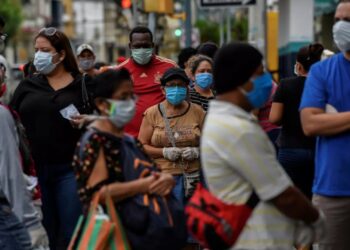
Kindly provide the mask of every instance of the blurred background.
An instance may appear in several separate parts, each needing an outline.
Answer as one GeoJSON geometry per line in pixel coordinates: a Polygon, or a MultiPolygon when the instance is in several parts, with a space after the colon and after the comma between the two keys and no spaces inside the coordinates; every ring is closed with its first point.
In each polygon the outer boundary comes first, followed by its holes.
{"type": "Polygon", "coordinates": [[[148,26],[154,33],[155,41],[158,54],[177,61],[177,55],[182,48],[189,47],[196,48],[200,43],[211,41],[220,45],[233,41],[246,41],[258,47],[265,56],[267,69],[273,73],[278,78],[292,75],[295,61],[295,55],[299,48],[315,41],[320,42],[328,49],[335,50],[332,40],[332,33],[333,17],[337,1],[333,0],[206,0],[0,0],[0,14],[7,21],[5,31],[8,35],[5,49],[0,53],[6,57],[11,69],[11,74],[14,81],[22,77],[21,68],[23,64],[32,59],[34,54],[33,39],[40,29],[44,27],[54,26],[65,32],[71,40],[73,49],[83,43],[87,43],[93,46],[96,52],[97,60],[112,64],[116,64],[118,57],[129,57],[128,43],[130,30],[136,25],[148,26]]]}

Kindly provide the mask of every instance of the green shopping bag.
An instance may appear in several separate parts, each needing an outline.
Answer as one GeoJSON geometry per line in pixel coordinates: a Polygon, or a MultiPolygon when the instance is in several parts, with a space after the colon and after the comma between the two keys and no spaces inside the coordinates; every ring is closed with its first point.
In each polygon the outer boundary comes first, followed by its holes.
{"type": "Polygon", "coordinates": [[[113,202],[109,194],[108,196],[107,194],[105,203],[107,208],[107,213],[106,215],[99,204],[100,196],[100,191],[94,197],[90,205],[89,211],[86,217],[80,216],[72,238],[68,248],[68,250],[130,250],[120,219],[117,213],[113,202]]]}

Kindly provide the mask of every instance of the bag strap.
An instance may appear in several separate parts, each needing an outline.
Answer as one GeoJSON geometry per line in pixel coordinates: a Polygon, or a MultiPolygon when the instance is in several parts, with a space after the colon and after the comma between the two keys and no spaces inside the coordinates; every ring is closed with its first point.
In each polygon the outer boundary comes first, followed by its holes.
{"type": "MultiPolygon", "coordinates": [[[[251,208],[255,208],[256,206],[260,201],[260,199],[256,193],[254,189],[253,189],[252,193],[245,204],[251,208]]],[[[199,170],[200,177],[200,181],[204,188],[205,188],[210,192],[205,181],[203,170],[201,167],[199,170]]]]}
{"type": "Polygon", "coordinates": [[[86,108],[90,110],[91,110],[91,107],[88,93],[86,85],[86,75],[88,74],[84,73],[83,72],[82,79],[82,84],[81,88],[82,92],[82,97],[83,105],[86,110],[86,108]]]}
{"type": "Polygon", "coordinates": [[[167,135],[169,140],[173,147],[176,147],[176,142],[172,129],[171,129],[169,120],[166,116],[166,113],[164,105],[160,103],[159,105],[159,109],[163,118],[165,125],[165,131],[167,135]]]}
{"type": "Polygon", "coordinates": [[[115,223],[115,229],[113,233],[114,235],[114,244],[116,244],[116,249],[121,250],[131,250],[131,248],[128,241],[127,236],[124,229],[121,218],[119,216],[118,211],[115,206],[115,201],[114,203],[109,192],[107,192],[106,196],[105,205],[106,203],[107,213],[111,219],[111,221],[115,223]]]}
{"type": "MultiPolygon", "coordinates": [[[[102,186],[106,185],[112,182],[112,178],[113,174],[111,170],[107,168],[106,163],[104,167],[106,168],[108,174],[107,178],[98,182],[98,183],[86,190],[84,191],[88,192],[88,195],[92,195],[91,196],[98,192],[102,186]]],[[[97,130],[93,128],[89,128],[91,129],[87,129],[87,130],[83,136],[81,138],[79,152],[79,157],[80,159],[83,158],[85,145],[89,143],[88,139],[92,136],[91,135],[97,132],[97,130]]],[[[102,149],[102,153],[105,154],[103,148],[102,149]]],[[[96,159],[93,164],[95,164],[97,159],[96,159]]]]}
{"type": "Polygon", "coordinates": [[[254,189],[253,190],[253,191],[251,195],[246,203],[246,205],[253,209],[254,208],[255,208],[258,203],[259,203],[260,199],[256,193],[254,189]]]}

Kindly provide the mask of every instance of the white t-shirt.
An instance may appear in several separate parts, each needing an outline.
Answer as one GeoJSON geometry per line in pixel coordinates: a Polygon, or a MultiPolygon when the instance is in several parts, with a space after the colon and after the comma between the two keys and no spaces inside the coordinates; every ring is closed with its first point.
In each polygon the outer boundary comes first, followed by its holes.
{"type": "Polygon", "coordinates": [[[238,240],[232,249],[287,250],[293,249],[293,243],[296,221],[290,219],[277,210],[273,205],[267,201],[277,196],[293,184],[276,159],[275,151],[267,136],[253,117],[242,109],[227,102],[213,100],[210,104],[201,139],[201,156],[204,173],[210,191],[219,198],[228,203],[242,204],[246,202],[254,189],[261,201],[254,210],[238,240]]]}

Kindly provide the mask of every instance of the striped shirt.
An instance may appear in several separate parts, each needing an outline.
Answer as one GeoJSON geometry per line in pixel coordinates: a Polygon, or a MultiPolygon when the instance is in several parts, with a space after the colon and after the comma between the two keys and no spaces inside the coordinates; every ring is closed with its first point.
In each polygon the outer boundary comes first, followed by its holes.
{"type": "Polygon", "coordinates": [[[201,141],[201,157],[204,174],[211,192],[225,202],[239,204],[245,203],[254,189],[261,201],[254,210],[236,244],[232,249],[271,250],[291,250],[293,245],[295,222],[282,214],[268,201],[280,194],[290,186],[292,182],[276,160],[274,148],[268,138],[255,119],[249,114],[235,105],[217,100],[212,100],[210,105],[203,131],[201,141]]]}
{"type": "Polygon", "coordinates": [[[207,111],[208,107],[208,102],[213,99],[215,99],[215,97],[214,96],[210,97],[207,97],[203,96],[197,92],[194,88],[191,88],[189,92],[190,97],[190,101],[193,103],[200,105],[203,109],[205,111],[207,111]]]}

